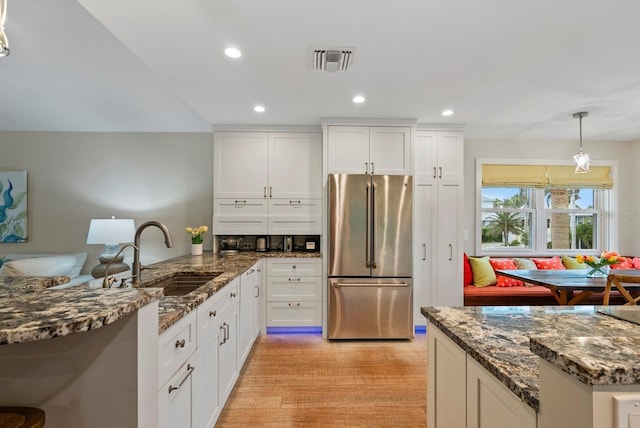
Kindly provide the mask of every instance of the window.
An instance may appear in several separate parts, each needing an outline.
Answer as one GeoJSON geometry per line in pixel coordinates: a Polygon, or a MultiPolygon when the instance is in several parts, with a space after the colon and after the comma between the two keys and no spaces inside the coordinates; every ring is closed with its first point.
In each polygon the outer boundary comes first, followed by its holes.
{"type": "MultiPolygon", "coordinates": [[[[502,169],[500,165],[490,164],[486,170],[490,172],[483,175],[480,190],[480,254],[530,254],[597,253],[602,251],[609,239],[606,232],[611,228],[605,221],[610,211],[609,205],[612,183],[594,180],[594,176],[581,179],[581,174],[568,174],[565,166],[533,166],[529,171],[527,165],[506,165],[502,169]]],[[[596,173],[610,180],[610,166],[606,171],[596,173]]]]}

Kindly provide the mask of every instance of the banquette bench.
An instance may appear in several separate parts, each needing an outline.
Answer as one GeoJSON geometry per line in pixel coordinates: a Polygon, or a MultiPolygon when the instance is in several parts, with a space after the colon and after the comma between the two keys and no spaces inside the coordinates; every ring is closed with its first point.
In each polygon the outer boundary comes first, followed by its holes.
{"type": "MultiPolygon", "coordinates": [[[[564,256],[520,258],[492,257],[469,257],[464,253],[463,265],[464,269],[464,306],[471,306],[546,305],[557,305],[557,301],[547,287],[536,285],[527,285],[509,278],[503,277],[495,274],[495,270],[500,269],[585,269],[586,265],[578,263],[573,257],[564,256]]],[[[611,264],[611,268],[640,269],[640,258],[628,258],[626,263],[619,266],[611,264]]],[[[602,305],[604,293],[594,293],[579,304],[594,305],[602,305]]],[[[622,296],[615,292],[611,292],[610,304],[621,304],[625,302],[622,296]]]]}

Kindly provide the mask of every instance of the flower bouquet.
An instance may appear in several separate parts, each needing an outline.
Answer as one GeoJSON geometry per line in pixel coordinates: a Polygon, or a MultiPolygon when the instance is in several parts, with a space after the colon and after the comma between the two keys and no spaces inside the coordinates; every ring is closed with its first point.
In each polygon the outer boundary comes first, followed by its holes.
{"type": "Polygon", "coordinates": [[[204,225],[196,228],[188,227],[186,227],[186,232],[190,234],[191,236],[191,240],[192,244],[202,244],[203,242],[203,234],[207,232],[208,231],[208,227],[204,225]]]}
{"type": "Polygon", "coordinates": [[[627,258],[620,256],[617,252],[605,251],[598,257],[591,255],[587,256],[577,255],[576,259],[578,263],[586,263],[591,269],[586,275],[590,277],[595,276],[607,276],[610,265],[624,262],[627,258]]]}

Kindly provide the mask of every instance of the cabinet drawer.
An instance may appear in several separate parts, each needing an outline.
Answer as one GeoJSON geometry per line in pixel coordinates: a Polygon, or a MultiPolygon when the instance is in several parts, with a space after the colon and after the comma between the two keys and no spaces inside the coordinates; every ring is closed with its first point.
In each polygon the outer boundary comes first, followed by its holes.
{"type": "Polygon", "coordinates": [[[317,301],[321,300],[321,292],[322,286],[320,277],[274,277],[267,280],[267,301],[317,301]]]}
{"type": "Polygon", "coordinates": [[[322,268],[321,259],[287,258],[267,259],[267,277],[275,276],[296,277],[318,276],[322,276],[322,268]]]}
{"type": "Polygon", "coordinates": [[[221,315],[230,307],[238,304],[238,286],[239,280],[236,278],[202,304],[197,309],[197,331],[198,347],[207,343],[212,339],[218,337],[218,326],[221,315]]]}
{"type": "Polygon", "coordinates": [[[289,234],[294,235],[317,235],[321,234],[322,225],[321,224],[321,216],[307,217],[291,217],[269,216],[268,223],[268,233],[276,235],[285,235],[289,234]]]}
{"type": "Polygon", "coordinates": [[[196,311],[192,311],[187,314],[183,318],[160,335],[159,340],[159,385],[163,385],[187,360],[195,350],[196,346],[196,311]]]}
{"type": "Polygon", "coordinates": [[[159,428],[188,427],[192,426],[192,414],[191,410],[192,392],[192,375],[195,369],[191,364],[185,364],[160,388],[159,395],[159,428]]]}
{"type": "Polygon", "coordinates": [[[228,217],[214,216],[213,221],[213,235],[260,235],[267,234],[267,217],[256,217],[248,216],[228,217]]]}
{"type": "Polygon", "coordinates": [[[308,217],[321,216],[322,208],[322,203],[321,199],[270,199],[268,205],[269,216],[292,217],[308,217]]]}
{"type": "Polygon", "coordinates": [[[294,301],[290,302],[267,302],[267,326],[319,326],[322,322],[322,304],[320,301],[314,302],[305,302],[294,301]]]}
{"type": "Polygon", "coordinates": [[[263,199],[254,199],[248,198],[243,199],[240,198],[236,199],[214,199],[214,216],[233,217],[249,216],[251,217],[267,216],[267,202],[263,199]]]}

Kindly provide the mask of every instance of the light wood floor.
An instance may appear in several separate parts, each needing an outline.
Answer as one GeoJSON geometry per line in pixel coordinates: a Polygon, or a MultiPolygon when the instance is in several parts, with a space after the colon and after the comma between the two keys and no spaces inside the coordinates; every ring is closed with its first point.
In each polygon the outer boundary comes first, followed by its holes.
{"type": "Polygon", "coordinates": [[[413,341],[325,341],[318,335],[269,335],[258,338],[236,385],[219,419],[217,427],[426,427],[426,336],[418,333],[413,341]]]}

